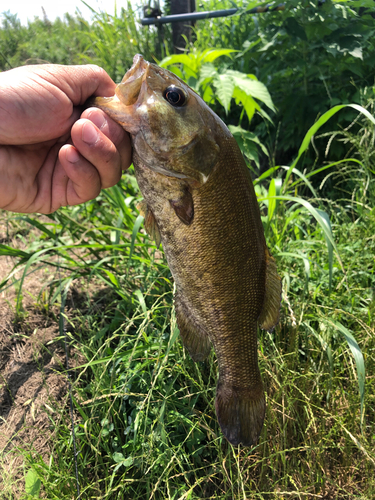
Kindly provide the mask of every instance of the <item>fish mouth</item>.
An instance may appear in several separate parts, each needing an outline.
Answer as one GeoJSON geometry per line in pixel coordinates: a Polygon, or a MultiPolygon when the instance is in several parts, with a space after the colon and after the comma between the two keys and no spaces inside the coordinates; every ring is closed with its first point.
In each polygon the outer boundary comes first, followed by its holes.
{"type": "Polygon", "coordinates": [[[122,79],[121,83],[117,85],[114,97],[97,97],[88,101],[86,106],[93,106],[101,109],[124,128],[128,132],[132,134],[139,132],[139,125],[135,111],[135,106],[141,92],[142,85],[149,73],[150,67],[150,63],[144,60],[142,55],[138,54],[133,57],[133,64],[122,79]]]}
{"type": "Polygon", "coordinates": [[[139,96],[139,95],[143,81],[147,78],[150,66],[150,63],[144,60],[142,55],[136,54],[133,59],[133,66],[128,70],[120,84],[117,87],[115,92],[117,97],[119,98],[124,105],[129,106],[135,104],[139,96]]]}

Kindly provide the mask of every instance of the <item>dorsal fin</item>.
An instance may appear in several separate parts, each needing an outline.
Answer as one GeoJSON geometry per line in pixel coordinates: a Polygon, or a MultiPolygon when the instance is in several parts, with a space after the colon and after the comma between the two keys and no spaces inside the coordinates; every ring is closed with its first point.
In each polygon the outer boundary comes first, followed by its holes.
{"type": "Polygon", "coordinates": [[[261,314],[259,315],[258,322],[261,328],[271,332],[275,327],[279,320],[282,286],[281,278],[278,275],[276,267],[276,262],[269,252],[268,248],[265,246],[266,270],[266,277],[265,296],[261,314]]]}

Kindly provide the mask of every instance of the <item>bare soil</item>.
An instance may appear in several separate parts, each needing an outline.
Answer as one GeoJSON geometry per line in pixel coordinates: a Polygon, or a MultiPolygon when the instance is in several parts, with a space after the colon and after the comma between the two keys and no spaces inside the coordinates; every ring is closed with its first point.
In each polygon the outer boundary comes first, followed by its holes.
{"type": "MultiPolygon", "coordinates": [[[[58,407],[66,406],[67,398],[67,380],[64,372],[65,358],[64,346],[57,338],[59,334],[57,322],[46,315],[36,303],[36,298],[47,278],[51,278],[50,269],[38,269],[26,278],[23,289],[23,308],[21,318],[17,321],[15,312],[16,292],[15,285],[0,291],[0,499],[20,498],[24,490],[24,467],[23,458],[18,449],[28,450],[32,455],[39,454],[47,464],[53,451],[54,438],[50,419],[56,419],[61,413],[56,411],[58,407]]],[[[9,226],[0,220],[0,243],[18,248],[22,247],[22,242],[14,233],[9,235],[9,226]]],[[[12,270],[14,262],[12,258],[0,255],[0,282],[12,270]]]]}

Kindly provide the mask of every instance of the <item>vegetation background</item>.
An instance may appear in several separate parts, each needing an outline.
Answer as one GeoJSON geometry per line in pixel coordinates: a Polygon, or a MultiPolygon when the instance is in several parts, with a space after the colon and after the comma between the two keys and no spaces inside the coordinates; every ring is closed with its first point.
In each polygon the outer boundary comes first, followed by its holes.
{"type": "MultiPolygon", "coordinates": [[[[267,395],[267,415],[259,442],[253,449],[234,448],[223,439],[215,417],[214,400],[217,367],[214,353],[206,363],[193,363],[179,342],[173,307],[173,283],[163,255],[146,236],[136,208],[140,196],[132,170],[125,173],[120,183],[83,206],[65,208],[44,218],[1,213],[4,232],[0,245],[0,255],[10,258],[13,266],[0,281],[2,293],[13,293],[8,304],[12,311],[11,336],[13,349],[27,346],[44,324],[59,331],[39,347],[49,358],[63,346],[64,321],[57,322],[62,309],[71,360],[74,365],[73,390],[77,460],[81,498],[120,499],[314,499],[370,499],[375,497],[374,464],[375,260],[374,59],[374,1],[323,1],[289,0],[282,11],[250,16],[244,12],[259,3],[241,1],[239,14],[229,18],[199,21],[184,54],[172,54],[170,28],[141,27],[130,4],[113,16],[98,12],[90,23],[77,15],[67,15],[61,20],[36,19],[23,27],[16,16],[4,13],[0,34],[0,69],[46,62],[64,64],[97,63],[119,82],[137,52],[184,77],[231,128],[252,171],[268,244],[284,280],[281,322],[273,333],[259,332],[259,358],[267,395]],[[30,291],[28,279],[42,270],[44,283],[30,291]],[[36,311],[43,322],[33,323],[36,311]]],[[[19,405],[31,420],[25,435],[20,427],[7,435],[0,461],[1,498],[77,499],[74,457],[64,361],[62,354],[53,370],[64,382],[64,392],[49,392],[36,411],[36,393],[19,405]],[[45,439],[43,450],[28,438],[43,412],[48,425],[38,429],[45,439]]],[[[17,402],[7,370],[2,373],[3,400],[14,406],[17,402]]],[[[198,7],[200,11],[233,7],[230,1],[207,0],[198,7]]],[[[1,412],[0,435],[7,423],[5,411],[1,412]]],[[[11,348],[4,343],[3,361],[11,348]]]]}

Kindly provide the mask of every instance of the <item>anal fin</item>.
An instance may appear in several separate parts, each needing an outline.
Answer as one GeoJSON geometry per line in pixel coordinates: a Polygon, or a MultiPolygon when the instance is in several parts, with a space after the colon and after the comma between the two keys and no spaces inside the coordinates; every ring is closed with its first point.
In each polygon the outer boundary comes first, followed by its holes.
{"type": "Polygon", "coordinates": [[[265,246],[266,268],[266,274],[265,297],[261,313],[258,319],[258,322],[261,328],[268,331],[272,331],[277,324],[279,320],[280,306],[281,302],[282,284],[281,279],[277,273],[276,262],[269,252],[268,248],[265,246]]]}
{"type": "Polygon", "coordinates": [[[189,353],[194,362],[206,359],[211,349],[211,343],[209,338],[205,331],[199,326],[179,295],[177,291],[174,298],[177,323],[182,341],[184,346],[189,353]]]}
{"type": "Polygon", "coordinates": [[[153,213],[144,200],[137,205],[137,209],[144,218],[144,226],[146,231],[150,238],[154,240],[157,247],[159,247],[161,242],[161,238],[160,231],[153,213]]]}

